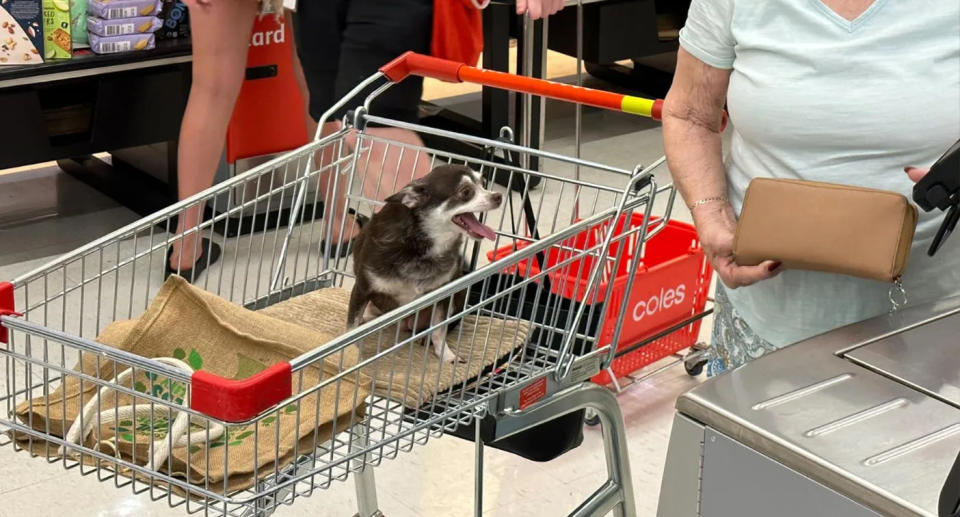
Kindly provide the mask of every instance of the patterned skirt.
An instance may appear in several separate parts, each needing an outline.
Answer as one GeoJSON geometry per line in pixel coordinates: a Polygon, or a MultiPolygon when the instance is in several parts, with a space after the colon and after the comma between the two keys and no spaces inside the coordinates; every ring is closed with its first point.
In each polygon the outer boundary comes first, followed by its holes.
{"type": "Polygon", "coordinates": [[[777,348],[755,333],[742,318],[730,302],[725,292],[725,288],[718,283],[715,294],[714,319],[712,334],[711,358],[707,365],[707,376],[711,377],[730,369],[736,368],[769,352],[776,350],[777,348]]]}

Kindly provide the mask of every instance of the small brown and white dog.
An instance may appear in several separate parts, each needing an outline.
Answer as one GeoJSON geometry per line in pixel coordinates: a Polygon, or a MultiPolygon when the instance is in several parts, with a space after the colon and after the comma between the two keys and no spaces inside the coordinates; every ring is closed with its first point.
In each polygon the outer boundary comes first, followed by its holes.
{"type": "MultiPolygon", "coordinates": [[[[479,221],[476,214],[496,209],[502,204],[502,194],[485,189],[479,174],[463,165],[444,165],[436,168],[422,178],[415,180],[385,200],[385,205],[367,222],[354,242],[353,248],[355,283],[351,293],[348,310],[348,327],[352,328],[405,304],[458,278],[462,273],[461,254],[464,236],[479,240],[484,238],[495,240],[495,231],[479,221]]],[[[444,362],[454,362],[458,359],[446,344],[447,325],[442,325],[430,333],[430,339],[437,356],[444,362]]],[[[433,314],[428,325],[434,326],[448,318],[448,307],[458,312],[463,305],[462,296],[451,304],[448,298],[422,310],[425,315],[433,314]]],[[[410,316],[405,323],[411,331],[426,328],[426,320],[410,316]]]]}

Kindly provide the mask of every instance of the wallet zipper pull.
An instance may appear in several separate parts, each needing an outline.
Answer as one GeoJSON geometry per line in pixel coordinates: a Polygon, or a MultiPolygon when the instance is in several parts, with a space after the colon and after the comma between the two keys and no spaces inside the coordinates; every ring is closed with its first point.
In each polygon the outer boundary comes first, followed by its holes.
{"type": "Polygon", "coordinates": [[[888,293],[888,297],[891,304],[890,314],[898,310],[908,303],[908,298],[902,282],[902,276],[898,276],[894,280],[889,289],[888,293]]]}

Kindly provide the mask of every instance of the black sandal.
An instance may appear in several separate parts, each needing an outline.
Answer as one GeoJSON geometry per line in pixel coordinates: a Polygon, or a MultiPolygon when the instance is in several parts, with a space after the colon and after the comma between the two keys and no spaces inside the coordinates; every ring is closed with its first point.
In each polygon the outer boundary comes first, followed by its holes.
{"type": "Polygon", "coordinates": [[[166,256],[165,273],[164,280],[175,273],[192,283],[206,268],[218,261],[222,253],[221,247],[216,243],[207,238],[201,238],[200,255],[191,269],[182,269],[178,270],[170,266],[170,258],[173,252],[173,247],[168,248],[168,252],[166,256]],[[209,249],[209,259],[207,255],[209,249]]]}
{"type": "MultiPolygon", "coordinates": [[[[346,243],[337,243],[335,252],[331,253],[331,257],[338,258],[345,258],[350,254],[356,237],[355,237],[346,243]]],[[[354,216],[356,223],[361,231],[363,227],[370,219],[362,214],[358,214],[353,208],[348,208],[347,213],[354,216]]],[[[321,241],[321,249],[325,252],[329,251],[328,250],[326,241],[321,241]]]]}

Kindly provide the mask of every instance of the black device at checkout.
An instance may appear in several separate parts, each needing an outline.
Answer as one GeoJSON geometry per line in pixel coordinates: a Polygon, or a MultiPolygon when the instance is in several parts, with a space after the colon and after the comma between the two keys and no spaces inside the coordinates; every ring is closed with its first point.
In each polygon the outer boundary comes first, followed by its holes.
{"type": "Polygon", "coordinates": [[[913,199],[923,210],[929,212],[935,208],[948,211],[943,222],[938,230],[928,251],[928,255],[933,256],[954,229],[960,219],[960,139],[930,168],[930,170],[915,186],[913,192],[913,199]]]}
{"type": "MultiPolygon", "coordinates": [[[[931,167],[929,172],[915,185],[913,192],[913,200],[925,211],[931,211],[935,208],[948,211],[928,251],[929,255],[933,256],[954,229],[960,219],[960,139],[931,167]]],[[[960,517],[960,455],[958,455],[941,491],[938,507],[939,517],[960,517]]]]}
{"type": "MultiPolygon", "coordinates": [[[[928,174],[921,179],[914,188],[913,195],[914,200],[925,212],[937,208],[948,211],[928,251],[928,255],[934,255],[944,241],[954,229],[960,219],[960,139],[931,167],[928,174]]],[[[938,512],[940,517],[960,517],[960,456],[958,456],[941,491],[938,512]]]]}
{"type": "Polygon", "coordinates": [[[958,456],[947,478],[940,495],[938,512],[940,517],[960,517],[960,456],[958,456]]]}

